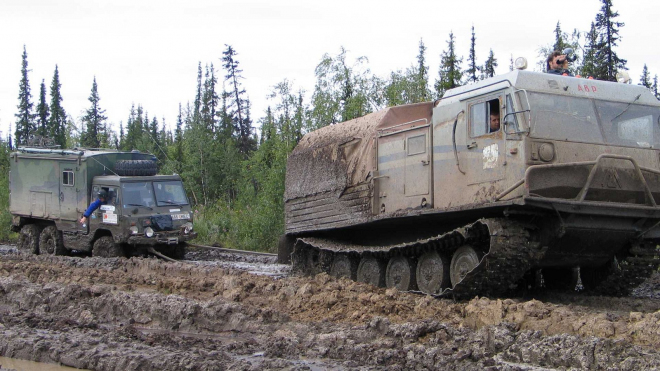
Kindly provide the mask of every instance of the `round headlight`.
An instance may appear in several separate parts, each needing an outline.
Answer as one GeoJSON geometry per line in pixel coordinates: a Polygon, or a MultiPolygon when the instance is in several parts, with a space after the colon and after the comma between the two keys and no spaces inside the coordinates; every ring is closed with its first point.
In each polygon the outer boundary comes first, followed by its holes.
{"type": "Polygon", "coordinates": [[[153,237],[154,233],[153,229],[150,227],[146,227],[144,230],[144,232],[145,236],[150,238],[153,237]]]}
{"type": "Polygon", "coordinates": [[[189,222],[188,222],[183,225],[183,230],[184,234],[189,234],[193,229],[193,224],[189,222]]]}
{"type": "Polygon", "coordinates": [[[131,234],[137,234],[138,232],[138,228],[137,226],[133,226],[128,229],[131,231],[131,234]]]}

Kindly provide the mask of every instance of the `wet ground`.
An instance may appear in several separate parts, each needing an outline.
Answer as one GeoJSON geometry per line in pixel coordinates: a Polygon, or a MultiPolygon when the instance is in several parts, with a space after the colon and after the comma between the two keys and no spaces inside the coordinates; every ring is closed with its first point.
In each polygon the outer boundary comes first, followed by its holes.
{"type": "Polygon", "coordinates": [[[271,257],[228,254],[209,250],[192,251],[186,256],[195,262],[167,262],[150,258],[102,259],[87,257],[53,257],[26,255],[4,245],[0,250],[0,356],[44,362],[95,370],[260,370],[264,369],[325,370],[430,369],[495,370],[600,369],[635,370],[660,368],[660,276],[654,276],[636,291],[636,296],[624,298],[597,297],[570,293],[549,293],[531,298],[476,298],[460,302],[369,286],[321,274],[314,277],[291,277],[287,266],[276,265],[271,257]]]}

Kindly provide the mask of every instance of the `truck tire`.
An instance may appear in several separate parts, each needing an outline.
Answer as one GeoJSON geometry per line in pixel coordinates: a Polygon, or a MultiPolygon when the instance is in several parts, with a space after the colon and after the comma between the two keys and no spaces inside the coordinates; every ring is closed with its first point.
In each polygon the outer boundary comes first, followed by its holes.
{"type": "Polygon", "coordinates": [[[104,257],[108,258],[117,257],[124,257],[125,255],[121,245],[114,243],[112,236],[103,236],[94,242],[92,252],[92,256],[97,257],[104,257]]]}
{"type": "Polygon", "coordinates": [[[39,239],[39,253],[42,255],[66,255],[67,251],[64,246],[62,237],[56,226],[47,226],[41,233],[39,239]]]}
{"type": "Polygon", "coordinates": [[[39,237],[41,229],[38,225],[32,224],[27,224],[22,227],[19,235],[18,244],[18,249],[29,252],[33,254],[39,254],[39,237]]]}
{"type": "Polygon", "coordinates": [[[156,161],[146,160],[118,160],[115,164],[115,173],[120,176],[152,176],[157,174],[158,168],[156,161]]]}

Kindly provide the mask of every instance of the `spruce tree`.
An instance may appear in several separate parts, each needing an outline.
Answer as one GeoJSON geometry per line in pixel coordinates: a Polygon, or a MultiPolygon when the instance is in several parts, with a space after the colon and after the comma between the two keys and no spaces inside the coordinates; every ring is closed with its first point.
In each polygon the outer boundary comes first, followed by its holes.
{"type": "Polygon", "coordinates": [[[243,157],[247,158],[252,151],[256,148],[256,142],[254,142],[252,135],[253,134],[252,123],[247,113],[248,100],[244,97],[246,92],[242,85],[241,81],[243,78],[242,71],[239,66],[239,62],[236,58],[238,54],[230,45],[225,45],[226,49],[223,53],[223,66],[226,71],[225,80],[230,82],[230,88],[228,98],[228,106],[231,110],[230,112],[238,140],[238,148],[243,157]]]}
{"type": "Polygon", "coordinates": [[[488,58],[487,59],[484,65],[483,70],[483,78],[487,78],[495,76],[495,69],[497,68],[498,64],[497,60],[494,56],[493,50],[491,49],[490,49],[488,58]]]}
{"type": "Polygon", "coordinates": [[[31,101],[31,91],[28,78],[28,65],[26,49],[24,45],[24,49],[22,57],[21,78],[19,85],[19,103],[17,107],[19,111],[15,114],[16,120],[15,138],[14,142],[16,146],[27,144],[27,138],[36,131],[35,119],[35,115],[33,112],[33,104],[31,101]]]}
{"type": "Polygon", "coordinates": [[[179,103],[179,111],[177,116],[177,120],[174,139],[174,153],[173,160],[175,161],[174,165],[175,173],[180,174],[182,170],[184,160],[183,141],[183,115],[182,110],[181,103],[179,103]]]}
{"type": "Polygon", "coordinates": [[[619,57],[614,50],[620,40],[619,29],[626,25],[622,22],[614,21],[620,15],[612,9],[612,0],[601,0],[602,6],[596,17],[595,28],[598,34],[598,41],[596,45],[594,78],[611,81],[616,81],[616,73],[620,70],[625,70],[627,61],[619,57]]]}
{"type": "Polygon", "coordinates": [[[98,92],[98,88],[95,76],[94,79],[90,95],[88,99],[91,104],[82,120],[85,125],[85,131],[81,143],[82,147],[95,148],[100,148],[104,138],[106,137],[106,121],[105,110],[101,109],[99,104],[100,98],[98,92]]]}
{"type": "Polygon", "coordinates": [[[58,145],[63,149],[66,145],[66,129],[67,125],[66,118],[66,113],[62,105],[63,99],[61,95],[61,84],[59,78],[58,66],[56,65],[50,88],[50,96],[51,98],[50,105],[49,132],[46,134],[54,140],[56,145],[58,145]]]}
{"type": "Polygon", "coordinates": [[[598,33],[594,22],[591,23],[590,31],[586,34],[585,45],[585,50],[583,56],[583,61],[582,65],[580,69],[580,74],[585,77],[593,77],[596,72],[596,53],[598,46],[598,33]]]}
{"type": "Polygon", "coordinates": [[[566,47],[570,47],[570,45],[565,42],[564,38],[564,34],[561,29],[559,20],[556,25],[556,27],[554,31],[555,35],[555,41],[552,47],[553,49],[549,52],[556,51],[563,51],[566,47]]]}
{"type": "Polygon", "coordinates": [[[49,107],[46,101],[46,90],[45,81],[42,79],[40,86],[39,102],[37,106],[37,134],[43,136],[47,136],[49,132],[49,118],[50,114],[49,107]]]}
{"type": "Polygon", "coordinates": [[[649,72],[646,64],[644,64],[642,74],[640,77],[640,81],[639,85],[641,85],[649,89],[653,88],[652,87],[652,84],[649,72]]]}
{"type": "Polygon", "coordinates": [[[653,82],[651,87],[651,91],[652,91],[656,98],[660,99],[660,95],[658,95],[658,74],[654,75],[653,82]]]}
{"type": "Polygon", "coordinates": [[[456,54],[455,47],[455,39],[452,31],[450,32],[448,41],[447,42],[447,49],[441,55],[441,61],[439,71],[439,77],[436,81],[435,86],[437,97],[441,98],[447,90],[460,86],[463,73],[461,69],[462,57],[459,58],[456,54]]]}
{"type": "Polygon", "coordinates": [[[424,102],[430,100],[430,94],[428,86],[428,67],[425,63],[425,54],[427,49],[424,44],[422,39],[420,39],[419,46],[419,53],[417,57],[417,68],[415,82],[415,92],[412,103],[424,102]]]}
{"type": "Polygon", "coordinates": [[[479,81],[478,74],[481,68],[477,65],[476,58],[476,53],[475,48],[476,38],[474,28],[472,25],[471,41],[469,53],[468,58],[468,68],[465,72],[467,76],[467,83],[473,83],[479,81]]]}

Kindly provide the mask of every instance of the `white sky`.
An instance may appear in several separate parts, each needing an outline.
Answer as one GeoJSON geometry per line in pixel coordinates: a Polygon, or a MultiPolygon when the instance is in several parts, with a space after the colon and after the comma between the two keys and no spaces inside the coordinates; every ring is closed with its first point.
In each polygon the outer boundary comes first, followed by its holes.
{"type": "MultiPolygon", "coordinates": [[[[0,5],[0,127],[3,137],[15,128],[23,44],[27,48],[32,99],[36,107],[42,78],[49,90],[56,63],[59,69],[64,109],[78,121],[90,104],[88,99],[96,75],[101,103],[114,129],[118,131],[120,121],[126,122],[132,104],[141,105],[162,124],[163,117],[170,128],[175,125],[179,102],[184,105],[194,99],[198,62],[221,68],[221,57],[226,44],[232,45],[239,54],[237,58],[243,71],[245,89],[252,102],[252,116],[255,124],[270,103],[266,97],[274,85],[287,78],[310,95],[315,83],[314,70],[324,53],[338,54],[341,46],[347,48],[350,62],[359,56],[367,56],[371,71],[384,78],[390,71],[407,68],[415,63],[420,37],[426,45],[431,81],[436,80],[439,61],[450,31],[454,32],[458,54],[467,62],[472,26],[475,25],[477,62],[483,64],[491,47],[499,63],[498,73],[508,72],[510,56],[525,56],[533,69],[539,46],[553,43],[556,23],[560,20],[562,30],[569,33],[575,28],[587,32],[601,6],[600,0],[578,0],[562,3],[532,0],[485,1],[409,0],[405,1],[337,0],[332,1],[288,0],[1,0],[0,5]]],[[[656,43],[660,33],[656,26],[660,16],[660,1],[615,0],[613,6],[625,26],[620,30],[621,40],[616,53],[625,58],[634,84],[638,82],[645,62],[652,74],[660,74],[660,56],[656,43]]]]}

